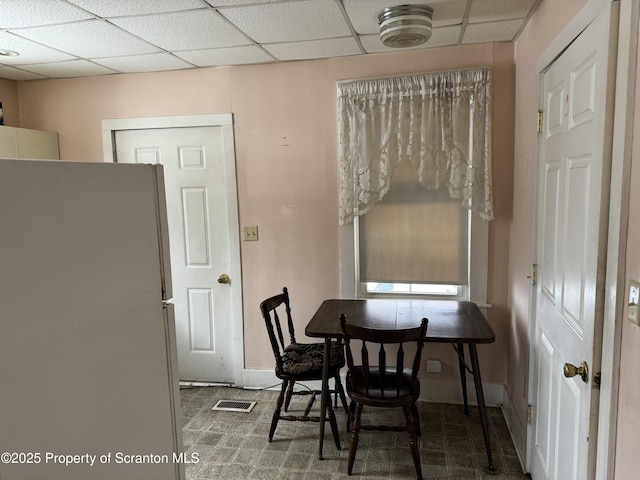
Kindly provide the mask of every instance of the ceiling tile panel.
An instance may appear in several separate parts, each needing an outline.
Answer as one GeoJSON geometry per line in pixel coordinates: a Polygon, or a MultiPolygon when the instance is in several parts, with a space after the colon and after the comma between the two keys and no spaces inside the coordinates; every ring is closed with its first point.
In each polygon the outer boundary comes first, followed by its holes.
{"type": "Polygon", "coordinates": [[[62,0],[2,0],[0,6],[0,28],[4,29],[36,26],[76,21],[92,18],[94,17],[62,0]]]}
{"type": "Polygon", "coordinates": [[[297,42],[269,44],[263,47],[278,59],[283,60],[317,59],[321,58],[336,57],[361,54],[360,50],[357,44],[353,38],[349,37],[345,38],[340,38],[297,42]]]}
{"type": "Polygon", "coordinates": [[[210,66],[235,65],[265,63],[275,61],[274,58],[259,47],[253,46],[244,46],[236,47],[175,52],[176,55],[193,64],[201,67],[210,66]]]}
{"type": "Polygon", "coordinates": [[[106,75],[115,73],[114,71],[85,60],[74,60],[70,61],[44,64],[20,66],[20,68],[31,72],[53,78],[63,78],[89,76],[95,76],[106,75]]]}
{"type": "Polygon", "coordinates": [[[496,22],[477,24],[471,24],[466,27],[462,44],[474,43],[508,41],[512,41],[514,37],[524,23],[524,19],[496,22]]]}
{"type": "Polygon", "coordinates": [[[11,57],[0,57],[0,62],[9,65],[15,65],[41,63],[69,60],[75,59],[76,57],[63,53],[10,33],[0,31],[0,48],[21,53],[19,56],[11,57]]]}
{"type": "Polygon", "coordinates": [[[161,15],[141,16],[111,19],[113,23],[156,45],[167,50],[189,50],[211,48],[211,46],[224,47],[246,45],[252,43],[246,37],[230,25],[216,13],[210,10],[199,10],[187,12],[169,13],[161,15]]]}
{"type": "Polygon", "coordinates": [[[536,3],[536,0],[476,0],[472,3],[468,22],[473,23],[490,22],[510,19],[523,18],[527,17],[536,3]]]}
{"type": "Polygon", "coordinates": [[[439,0],[427,2],[434,10],[432,22],[434,27],[439,27],[451,25],[460,25],[463,21],[467,4],[467,0],[439,0]]]}
{"type": "MultiPolygon", "coordinates": [[[[267,3],[274,3],[274,1],[283,1],[281,0],[205,0],[208,4],[214,7],[230,7],[247,5],[251,5],[267,3]]],[[[299,1],[307,1],[305,0],[296,0],[299,1]]],[[[289,0],[292,1],[297,1],[295,0],[289,0]]]]}
{"type": "Polygon", "coordinates": [[[161,13],[202,8],[206,5],[200,0],[124,0],[69,0],[69,1],[90,12],[102,17],[107,17],[161,13]]]}
{"type": "Polygon", "coordinates": [[[143,41],[120,29],[101,20],[89,20],[86,21],[68,24],[47,26],[16,30],[15,33],[35,41],[74,55],[86,58],[92,58],[150,53],[159,51],[159,49],[143,41]]]}
{"type": "Polygon", "coordinates": [[[432,37],[428,40],[427,44],[430,48],[446,46],[457,45],[460,35],[461,30],[461,26],[457,25],[449,26],[437,28],[434,28],[432,32],[432,37]]]}
{"type": "Polygon", "coordinates": [[[13,67],[7,66],[0,66],[0,78],[18,81],[24,81],[40,79],[46,79],[47,77],[22,70],[13,67]]]}
{"type": "Polygon", "coordinates": [[[351,32],[340,10],[334,0],[308,0],[299,2],[282,2],[274,4],[223,9],[219,11],[223,15],[255,41],[259,43],[279,43],[293,41],[310,40],[349,36],[351,32]]]}
{"type": "Polygon", "coordinates": [[[121,57],[114,57],[98,59],[92,59],[93,62],[119,72],[128,73],[163,71],[191,68],[194,66],[171,54],[162,52],[164,53],[159,53],[121,57]]]}

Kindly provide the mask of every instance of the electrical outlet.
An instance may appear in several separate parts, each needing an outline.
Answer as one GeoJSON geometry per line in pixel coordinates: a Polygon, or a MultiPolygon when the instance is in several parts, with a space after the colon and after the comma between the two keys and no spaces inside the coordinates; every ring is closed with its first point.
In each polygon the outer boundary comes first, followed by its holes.
{"type": "Polygon", "coordinates": [[[243,237],[245,241],[257,241],[258,239],[258,227],[256,226],[245,226],[244,229],[244,237],[243,237]]]}
{"type": "Polygon", "coordinates": [[[640,283],[633,281],[630,281],[629,294],[628,315],[628,320],[640,326],[640,316],[638,311],[638,307],[640,292],[640,283]]]}
{"type": "Polygon", "coordinates": [[[436,359],[431,359],[426,361],[427,372],[432,373],[441,373],[441,364],[440,360],[436,359]]]}

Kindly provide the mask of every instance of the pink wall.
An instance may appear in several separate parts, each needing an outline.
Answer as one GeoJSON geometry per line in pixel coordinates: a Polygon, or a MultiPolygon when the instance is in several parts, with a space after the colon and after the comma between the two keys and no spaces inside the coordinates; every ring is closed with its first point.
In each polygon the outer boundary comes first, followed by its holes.
{"type": "MultiPolygon", "coordinates": [[[[492,65],[494,86],[493,141],[493,175],[496,218],[490,228],[489,301],[494,307],[488,314],[496,333],[497,343],[480,348],[484,380],[502,385],[506,377],[506,352],[508,348],[507,277],[507,251],[511,211],[512,179],[514,72],[512,44],[485,44],[464,47],[418,50],[369,56],[237,67],[221,67],[177,72],[24,82],[19,84],[22,126],[59,132],[61,158],[68,160],[102,161],[101,119],[233,112],[241,225],[259,225],[260,241],[241,243],[242,261],[246,368],[273,369],[273,363],[258,308],[259,302],[285,285],[290,287],[299,333],[303,332],[306,321],[323,299],[339,296],[339,267],[337,197],[336,80],[492,65]]],[[[435,354],[443,357],[443,373],[437,378],[458,380],[455,359],[450,349],[436,350],[435,354]]]]}
{"type": "Polygon", "coordinates": [[[513,191],[513,209],[510,228],[509,267],[509,302],[510,316],[508,354],[507,390],[523,429],[526,424],[529,347],[528,341],[531,283],[530,278],[533,263],[534,187],[536,156],[536,126],[537,98],[536,63],[539,56],[556,36],[585,4],[586,0],[570,0],[559,2],[552,0],[543,1],[515,44],[516,88],[515,105],[516,110],[513,191]]]}

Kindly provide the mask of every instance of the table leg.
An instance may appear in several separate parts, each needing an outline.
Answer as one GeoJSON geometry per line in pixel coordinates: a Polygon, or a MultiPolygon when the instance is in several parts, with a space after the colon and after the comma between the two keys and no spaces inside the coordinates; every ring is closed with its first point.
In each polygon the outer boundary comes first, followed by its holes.
{"type": "Polygon", "coordinates": [[[328,377],[329,375],[329,363],[331,340],[331,338],[325,338],[323,361],[322,379],[321,388],[320,424],[319,443],[319,459],[322,460],[323,456],[323,451],[324,431],[326,415],[327,402],[329,395],[328,377]]]}
{"type": "Polygon", "coordinates": [[[488,419],[486,409],[481,378],[480,369],[477,354],[476,345],[470,342],[469,346],[475,387],[479,411],[485,446],[489,463],[488,468],[490,472],[495,472],[491,452],[489,433],[488,419]]]}
{"type": "Polygon", "coordinates": [[[466,377],[466,368],[464,354],[464,344],[458,342],[457,347],[458,357],[462,391],[464,404],[464,411],[465,415],[469,415],[468,404],[467,388],[466,377]]]}

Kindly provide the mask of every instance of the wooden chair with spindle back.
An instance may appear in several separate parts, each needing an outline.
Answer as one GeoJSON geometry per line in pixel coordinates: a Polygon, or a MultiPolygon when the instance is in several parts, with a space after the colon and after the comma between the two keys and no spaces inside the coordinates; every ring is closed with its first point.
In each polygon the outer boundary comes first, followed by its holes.
{"type": "MultiPolygon", "coordinates": [[[[322,373],[324,353],[324,343],[300,343],[296,341],[288,291],[285,286],[282,293],[269,298],[260,303],[260,307],[266,326],[275,359],[275,375],[282,380],[281,389],[273,415],[268,440],[272,441],[279,420],[298,421],[320,421],[320,417],[309,415],[316,396],[320,394],[320,390],[310,390],[294,391],[295,382],[322,380],[322,373]],[[281,410],[288,411],[292,395],[312,395],[302,415],[283,415],[281,410]]],[[[346,398],[339,373],[341,368],[345,366],[344,348],[341,341],[331,343],[329,363],[329,378],[333,377],[335,382],[335,388],[332,392],[340,396],[345,412],[348,411],[346,398]]],[[[336,445],[340,450],[340,441],[335,416],[331,402],[328,402],[328,412],[329,420],[336,445]]]]}
{"type": "Polygon", "coordinates": [[[422,479],[421,463],[417,436],[420,435],[420,425],[416,403],[420,394],[420,385],[418,374],[428,321],[425,317],[418,327],[394,330],[384,330],[367,328],[347,323],[347,317],[342,313],[340,320],[346,351],[348,371],[347,378],[347,394],[352,400],[348,417],[350,424],[351,435],[348,460],[348,474],[352,474],[361,429],[374,430],[388,430],[409,431],[409,445],[418,479],[422,479]],[[405,417],[405,426],[361,425],[361,414],[365,405],[374,407],[391,408],[401,407],[405,417]],[[405,367],[405,353],[404,344],[416,343],[416,351],[410,366],[405,367]],[[361,364],[355,365],[353,355],[354,347],[353,340],[359,340],[363,343],[360,352],[362,360],[361,364]],[[397,346],[396,362],[394,366],[387,364],[387,348],[392,345],[397,346]],[[369,349],[377,351],[377,364],[371,365],[369,358],[369,349]]]}

